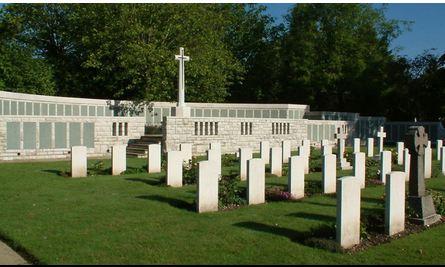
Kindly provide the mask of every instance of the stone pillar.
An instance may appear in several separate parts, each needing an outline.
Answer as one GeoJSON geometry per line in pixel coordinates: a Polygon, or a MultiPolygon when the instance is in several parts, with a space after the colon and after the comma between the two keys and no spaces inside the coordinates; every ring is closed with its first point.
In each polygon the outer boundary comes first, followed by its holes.
{"type": "Polygon", "coordinates": [[[281,147],[274,147],[270,148],[270,166],[271,174],[281,177],[282,175],[282,154],[281,147]]]}
{"type": "Polygon", "coordinates": [[[116,145],[112,146],[112,175],[119,175],[126,170],[126,149],[127,145],[119,144],[121,145],[116,145]]]}
{"type": "Polygon", "coordinates": [[[337,180],[337,193],[336,230],[336,239],[342,248],[349,248],[360,243],[360,198],[361,196],[360,181],[353,176],[346,176],[337,180]]]}
{"type": "Polygon", "coordinates": [[[387,234],[391,236],[397,233],[404,231],[405,219],[405,172],[391,172],[389,175],[388,173],[386,178],[385,193],[385,230],[387,234]]]}
{"type": "Polygon", "coordinates": [[[410,156],[408,148],[405,148],[404,151],[404,167],[405,177],[405,181],[409,181],[410,173],[410,168],[411,156],[410,156]]]}
{"type": "Polygon", "coordinates": [[[436,152],[437,150],[436,154],[437,153],[436,157],[439,162],[441,159],[441,149],[443,145],[443,140],[437,140],[437,147],[436,152]]]}
{"type": "Polygon", "coordinates": [[[364,152],[360,152],[358,153],[354,153],[354,165],[353,163],[354,176],[359,180],[360,180],[361,187],[362,189],[365,188],[365,166],[366,168],[365,154],[364,152]]]}
{"type": "Polygon", "coordinates": [[[268,164],[270,160],[269,158],[270,150],[270,145],[269,141],[261,141],[260,144],[260,149],[261,159],[263,159],[266,165],[267,164],[268,164]]]}
{"type": "Polygon", "coordinates": [[[287,163],[289,162],[289,158],[291,155],[291,144],[289,140],[286,140],[282,141],[282,161],[283,163],[287,163]]]}
{"type": "Polygon", "coordinates": [[[248,160],[247,175],[247,187],[248,191],[247,192],[248,204],[251,205],[256,204],[260,204],[265,202],[265,161],[260,158],[257,158],[248,160]]]}
{"type": "Polygon", "coordinates": [[[360,138],[354,138],[353,149],[353,153],[357,153],[360,152],[360,140],[361,142],[360,138]]]}
{"type": "Polygon", "coordinates": [[[87,175],[87,150],[86,146],[72,146],[71,149],[71,177],[75,178],[76,177],[86,177],[87,175]]]}
{"type": "Polygon", "coordinates": [[[404,143],[402,142],[397,142],[397,164],[399,165],[403,165],[403,159],[404,143]]]}
{"type": "Polygon", "coordinates": [[[336,155],[334,154],[324,155],[323,158],[322,181],[324,182],[322,184],[323,188],[323,193],[327,194],[336,192],[336,155]]]}
{"type": "Polygon", "coordinates": [[[207,150],[207,160],[210,162],[212,162],[212,165],[215,169],[218,180],[221,180],[222,171],[220,170],[222,169],[221,164],[221,155],[220,150],[219,150],[216,148],[212,149],[207,150]]]}
{"type": "Polygon", "coordinates": [[[373,157],[374,155],[374,139],[372,138],[368,138],[367,141],[367,157],[373,157]]]}
{"type": "Polygon", "coordinates": [[[183,166],[183,162],[184,156],[182,151],[170,151],[168,152],[167,153],[167,177],[166,181],[168,186],[177,187],[182,187],[183,166]]]}
{"type": "Polygon", "coordinates": [[[197,187],[197,210],[199,213],[215,211],[218,211],[218,182],[217,169],[214,162],[210,161],[202,161],[198,163],[199,165],[199,171],[197,187]]]}
{"type": "Polygon", "coordinates": [[[148,147],[147,167],[148,174],[149,173],[157,173],[161,172],[161,145],[159,144],[149,144],[148,147]]]}
{"type": "Polygon", "coordinates": [[[184,165],[189,165],[189,161],[192,160],[192,144],[190,143],[181,143],[180,146],[180,151],[183,152],[183,161],[185,161],[184,165]]]}
{"type": "Polygon", "coordinates": [[[243,181],[247,179],[247,161],[250,159],[252,159],[252,149],[250,148],[241,148],[239,149],[240,157],[240,180],[243,181]]]}
{"type": "Polygon", "coordinates": [[[386,182],[386,175],[390,173],[391,171],[391,151],[382,151],[380,154],[380,158],[381,162],[380,167],[380,179],[383,184],[387,183],[386,182]]]}
{"type": "Polygon", "coordinates": [[[424,168],[425,172],[424,174],[424,178],[427,179],[431,178],[432,172],[432,154],[431,141],[428,141],[428,145],[425,149],[424,164],[424,168]]]}
{"type": "MultiPolygon", "coordinates": [[[[292,156],[291,158],[290,156],[288,175],[288,189],[293,198],[297,199],[305,197],[304,196],[304,174],[305,158],[301,156],[292,156]]],[[[335,165],[335,160],[334,163],[335,165]]]]}

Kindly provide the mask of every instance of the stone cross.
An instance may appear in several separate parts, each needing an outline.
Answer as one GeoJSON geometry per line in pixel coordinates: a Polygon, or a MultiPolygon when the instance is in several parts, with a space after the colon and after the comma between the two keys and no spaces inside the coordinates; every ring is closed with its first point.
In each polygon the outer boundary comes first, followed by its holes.
{"type": "Polygon", "coordinates": [[[409,191],[408,202],[415,215],[409,219],[418,224],[428,225],[437,222],[441,218],[436,213],[431,195],[426,195],[425,189],[424,170],[424,163],[425,149],[427,146],[428,140],[428,136],[423,126],[410,126],[405,136],[405,143],[411,155],[409,185],[409,191]]]}
{"type": "Polygon", "coordinates": [[[184,55],[184,48],[180,46],[180,55],[175,55],[175,60],[179,60],[179,72],[178,91],[178,106],[181,107],[185,106],[185,92],[184,94],[185,86],[185,67],[184,62],[190,60],[190,57],[184,55]]]}
{"type": "Polygon", "coordinates": [[[338,149],[339,153],[338,157],[343,158],[344,150],[344,144],[342,140],[345,140],[347,136],[346,137],[346,133],[342,133],[340,128],[338,128],[338,132],[334,135],[335,137],[338,141],[338,149]]]}
{"type": "Polygon", "coordinates": [[[384,132],[384,128],[385,127],[381,126],[379,132],[378,131],[377,136],[379,139],[379,152],[380,154],[383,150],[383,139],[386,138],[386,132],[384,132]]]}

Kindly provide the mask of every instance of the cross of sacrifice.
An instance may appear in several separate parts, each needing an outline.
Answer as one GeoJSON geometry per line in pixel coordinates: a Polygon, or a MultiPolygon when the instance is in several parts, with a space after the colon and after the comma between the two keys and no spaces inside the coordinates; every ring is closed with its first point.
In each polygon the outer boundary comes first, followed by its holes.
{"type": "Polygon", "coordinates": [[[185,106],[185,67],[184,62],[190,60],[190,57],[184,55],[184,48],[180,46],[180,53],[179,55],[175,55],[175,60],[179,60],[179,71],[178,92],[178,102],[177,106],[181,107],[185,106]]]}

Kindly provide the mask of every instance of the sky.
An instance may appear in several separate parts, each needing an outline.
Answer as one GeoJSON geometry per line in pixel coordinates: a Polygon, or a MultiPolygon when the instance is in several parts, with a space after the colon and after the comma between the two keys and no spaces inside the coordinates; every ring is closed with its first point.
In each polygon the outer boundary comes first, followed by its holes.
{"type": "MultiPolygon", "coordinates": [[[[434,54],[445,54],[445,3],[438,4],[388,4],[385,14],[388,19],[395,19],[413,21],[411,27],[411,31],[404,31],[398,38],[393,41],[391,48],[401,50],[395,50],[396,54],[413,58],[418,55],[429,49],[435,48],[434,54]]],[[[275,18],[277,23],[283,22],[283,16],[287,14],[289,10],[295,4],[264,4],[267,8],[267,12],[275,18]]],[[[380,7],[379,3],[374,6],[380,7]]]]}

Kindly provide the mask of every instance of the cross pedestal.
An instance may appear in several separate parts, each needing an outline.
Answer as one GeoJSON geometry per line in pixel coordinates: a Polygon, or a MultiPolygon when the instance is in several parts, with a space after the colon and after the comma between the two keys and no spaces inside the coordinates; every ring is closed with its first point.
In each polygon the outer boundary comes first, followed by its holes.
{"type": "Polygon", "coordinates": [[[425,225],[429,225],[440,220],[441,216],[436,213],[431,195],[427,195],[425,190],[424,171],[424,164],[425,148],[427,147],[428,137],[423,126],[411,126],[405,136],[405,143],[411,155],[410,167],[409,188],[408,204],[415,214],[410,219],[413,223],[425,225]]]}

